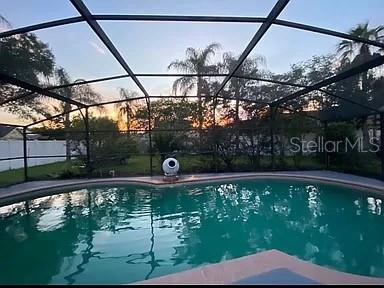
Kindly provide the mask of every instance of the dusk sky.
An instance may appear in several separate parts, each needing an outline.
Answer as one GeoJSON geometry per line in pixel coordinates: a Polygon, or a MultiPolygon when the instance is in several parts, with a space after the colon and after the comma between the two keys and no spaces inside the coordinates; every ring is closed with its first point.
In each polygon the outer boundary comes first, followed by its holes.
{"type": "MultiPolygon", "coordinates": [[[[242,52],[259,27],[260,24],[196,23],[99,21],[99,22],[135,73],[165,73],[170,62],[175,59],[183,59],[187,47],[202,48],[213,42],[219,42],[223,47],[216,57],[220,60],[223,52],[232,51],[236,56],[242,52]]],[[[41,40],[48,43],[56,58],[56,64],[65,68],[73,79],[91,79],[121,74],[125,72],[85,22],[42,30],[35,32],[41,40]]],[[[85,3],[93,14],[159,14],[182,15],[228,15],[265,17],[276,2],[271,0],[97,0],[86,0],[85,3]]],[[[291,0],[279,18],[345,32],[357,24],[368,21],[372,27],[383,24],[384,0],[353,1],[349,0],[291,0]]],[[[266,69],[276,73],[287,72],[291,64],[319,55],[334,52],[340,39],[274,25],[267,33],[252,53],[266,56],[266,69]]],[[[69,1],[61,0],[0,0],[0,14],[9,20],[13,28],[79,15],[69,1]]],[[[138,90],[130,79],[124,79],[95,84],[93,88],[106,95],[107,100],[117,98],[117,87],[124,87],[138,90]]],[[[169,93],[173,79],[146,78],[140,79],[150,94],[156,95],[169,93]]]]}

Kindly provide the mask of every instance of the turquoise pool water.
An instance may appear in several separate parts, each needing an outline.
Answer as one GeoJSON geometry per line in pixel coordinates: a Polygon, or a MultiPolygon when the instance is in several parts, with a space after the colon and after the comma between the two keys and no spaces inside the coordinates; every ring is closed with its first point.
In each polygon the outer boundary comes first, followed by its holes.
{"type": "Polygon", "coordinates": [[[341,271],[369,276],[384,277],[384,222],[383,199],[363,192],[340,186],[328,185],[307,181],[269,180],[230,180],[219,183],[186,185],[164,188],[155,188],[137,185],[103,186],[81,189],[0,207],[0,283],[60,283],[64,284],[97,283],[128,283],[156,277],[271,249],[277,249],[305,260],[341,271]]]}

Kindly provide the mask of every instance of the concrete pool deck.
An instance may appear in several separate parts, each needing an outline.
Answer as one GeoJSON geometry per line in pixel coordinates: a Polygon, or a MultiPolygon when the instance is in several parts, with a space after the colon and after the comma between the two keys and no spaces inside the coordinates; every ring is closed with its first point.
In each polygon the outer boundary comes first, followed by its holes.
{"type": "Polygon", "coordinates": [[[134,284],[199,284],[251,284],[255,283],[260,284],[379,284],[384,285],[384,278],[379,278],[360,276],[333,270],[301,260],[277,250],[269,250],[263,252],[201,267],[144,281],[136,282],[134,284]]]}
{"type": "Polygon", "coordinates": [[[188,183],[201,182],[210,182],[234,179],[263,178],[285,178],[301,180],[307,180],[332,183],[345,185],[369,191],[384,196],[384,181],[348,174],[337,172],[322,170],[316,170],[314,171],[290,171],[268,172],[253,172],[196,174],[181,175],[176,183],[170,183],[164,182],[162,176],[147,176],[127,177],[79,179],[38,181],[32,181],[18,184],[4,188],[0,188],[0,205],[5,205],[9,203],[25,200],[32,197],[44,196],[56,193],[60,193],[68,189],[85,186],[92,186],[104,184],[126,184],[130,183],[161,186],[173,185],[180,185],[188,183]]]}

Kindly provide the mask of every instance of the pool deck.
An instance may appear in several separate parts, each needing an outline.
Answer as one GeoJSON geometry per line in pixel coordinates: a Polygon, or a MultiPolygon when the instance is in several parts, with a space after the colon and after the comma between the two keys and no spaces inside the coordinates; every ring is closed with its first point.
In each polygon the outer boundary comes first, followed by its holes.
{"type": "Polygon", "coordinates": [[[348,174],[337,172],[322,170],[317,170],[313,171],[281,171],[277,172],[219,173],[195,174],[181,175],[176,183],[168,183],[164,181],[162,176],[151,176],[126,177],[104,178],[59,180],[39,181],[32,181],[18,184],[4,188],[0,188],[0,205],[5,205],[13,202],[25,200],[31,197],[37,197],[49,195],[56,192],[61,193],[65,189],[80,187],[85,185],[92,186],[103,184],[117,184],[132,183],[161,186],[172,185],[177,185],[196,182],[210,182],[219,181],[227,179],[267,178],[283,178],[308,180],[324,182],[331,182],[351,186],[379,194],[384,196],[384,181],[348,174]]]}
{"type": "Polygon", "coordinates": [[[154,284],[379,284],[384,285],[384,278],[379,278],[360,276],[333,270],[310,263],[284,253],[278,250],[270,250],[230,260],[220,263],[208,265],[190,270],[143,281],[132,283],[141,285],[154,284]]]}

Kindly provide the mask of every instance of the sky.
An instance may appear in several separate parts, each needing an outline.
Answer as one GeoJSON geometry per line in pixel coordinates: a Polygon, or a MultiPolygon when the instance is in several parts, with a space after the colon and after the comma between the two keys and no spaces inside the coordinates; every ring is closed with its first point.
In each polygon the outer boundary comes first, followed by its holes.
{"type": "MultiPolygon", "coordinates": [[[[137,73],[165,73],[170,62],[176,59],[183,59],[187,47],[203,48],[213,42],[218,42],[223,46],[214,60],[220,60],[224,52],[231,51],[235,55],[240,55],[261,24],[217,23],[195,23],[98,21],[108,35],[133,71],[137,73]]],[[[126,73],[89,27],[84,22],[36,31],[37,36],[49,45],[55,56],[56,64],[65,68],[73,79],[92,79],[126,73]]],[[[180,15],[226,15],[266,17],[276,1],[272,0],[101,0],[83,0],[91,12],[97,14],[157,14],[180,15]]],[[[384,0],[353,1],[349,0],[292,0],[278,18],[313,25],[340,31],[346,32],[358,23],[369,21],[371,27],[383,24],[384,0]]],[[[289,70],[290,65],[310,58],[314,55],[333,53],[340,39],[332,37],[273,25],[251,54],[265,55],[267,69],[276,73],[282,73],[289,70]]],[[[9,20],[13,28],[79,15],[69,0],[0,0],[0,14],[9,20]]],[[[94,84],[93,88],[104,95],[106,100],[117,99],[119,86],[140,92],[129,78],[94,84]]],[[[173,78],[140,78],[145,88],[153,95],[169,94],[173,78]]]]}

